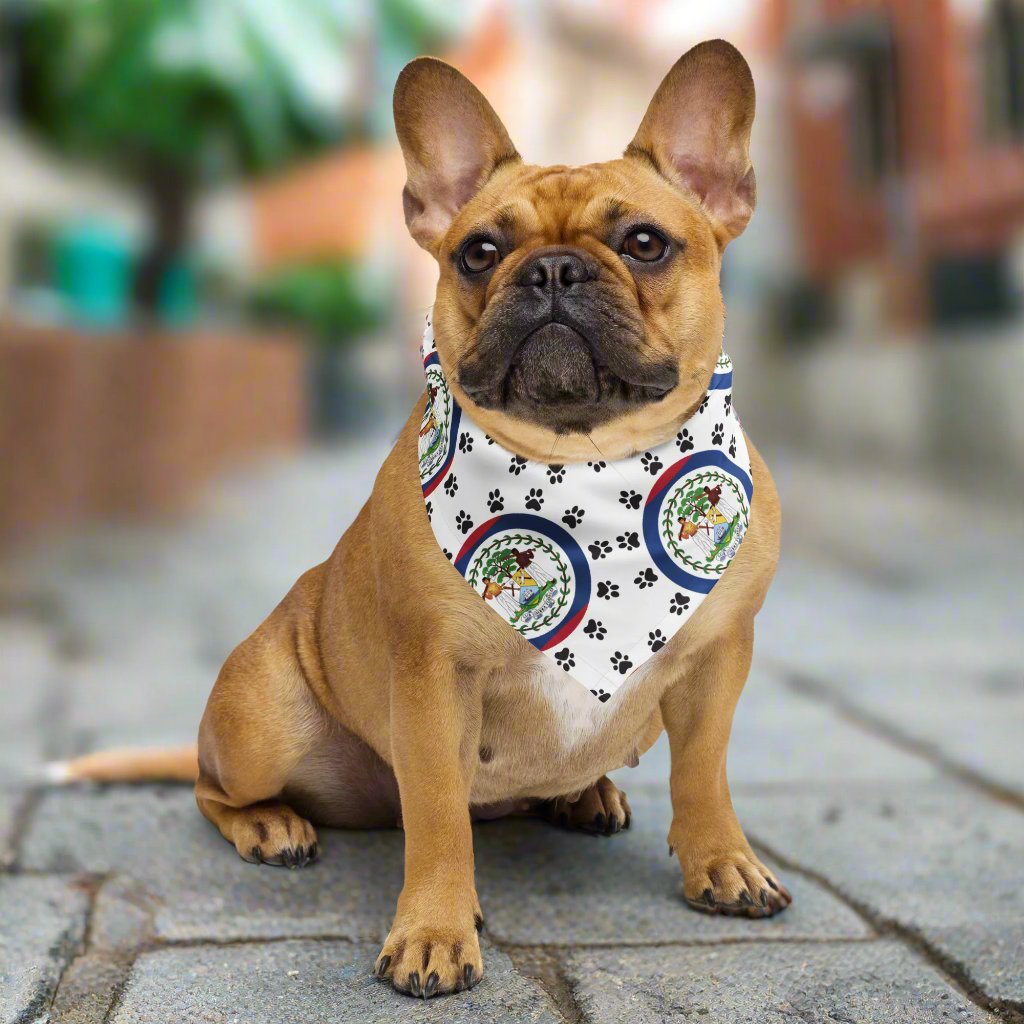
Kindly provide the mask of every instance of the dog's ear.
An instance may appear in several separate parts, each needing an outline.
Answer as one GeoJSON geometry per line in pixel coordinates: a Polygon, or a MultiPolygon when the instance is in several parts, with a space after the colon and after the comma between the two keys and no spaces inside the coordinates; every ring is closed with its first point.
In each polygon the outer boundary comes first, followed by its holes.
{"type": "Polygon", "coordinates": [[[721,248],[743,231],[753,212],[756,199],[756,182],[749,155],[749,143],[755,108],[755,89],[749,66],[739,51],[725,40],[711,40],[693,47],[675,63],[655,93],[639,128],[624,155],[650,162],[663,176],[695,194],[708,215],[721,248]]]}
{"type": "Polygon", "coordinates": [[[408,63],[399,75],[394,92],[394,119],[407,170],[407,182],[402,196],[406,222],[412,236],[424,249],[436,254],[436,248],[458,211],[469,201],[500,163],[520,159],[501,121],[476,87],[453,67],[435,58],[423,57],[408,63]]]}

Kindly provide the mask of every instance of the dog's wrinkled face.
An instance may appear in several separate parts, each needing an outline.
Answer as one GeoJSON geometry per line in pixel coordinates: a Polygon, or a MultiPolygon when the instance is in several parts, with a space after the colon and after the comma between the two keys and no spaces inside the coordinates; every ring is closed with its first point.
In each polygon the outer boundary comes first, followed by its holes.
{"type": "Polygon", "coordinates": [[[413,62],[400,76],[395,99],[396,122],[410,176],[405,195],[406,218],[414,237],[438,259],[441,271],[433,319],[436,344],[457,395],[483,427],[504,438],[531,431],[537,446],[573,434],[592,438],[603,429],[629,434],[635,448],[648,446],[659,430],[671,429],[703,395],[721,344],[723,317],[718,279],[722,249],[744,226],[753,208],[754,183],[747,153],[754,89],[744,60],[730,45],[716,41],[693,49],[676,64],[654,98],[638,132],[622,159],[577,168],[528,166],[520,160],[499,120],[476,89],[452,68],[429,58],[413,62]]]}

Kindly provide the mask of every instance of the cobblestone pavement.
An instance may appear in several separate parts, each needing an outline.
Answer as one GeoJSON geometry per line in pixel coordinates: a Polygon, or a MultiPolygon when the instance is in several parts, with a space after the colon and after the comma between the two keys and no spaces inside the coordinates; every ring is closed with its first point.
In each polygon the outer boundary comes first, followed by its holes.
{"type": "Polygon", "coordinates": [[[401,883],[400,832],[322,833],[322,861],[298,873],[245,865],[199,816],[186,786],[46,789],[30,781],[43,760],[113,744],[190,741],[220,660],[271,608],[302,569],[324,557],[368,489],[386,441],[355,455],[323,452],[234,481],[198,518],[172,528],[101,533],[54,546],[0,572],[0,1021],[165,1024],[423,1020],[503,1022],[957,1022],[1024,1021],[1024,703],[1022,640],[1024,557],[1020,522],[964,522],[944,495],[900,481],[827,477],[823,470],[775,460],[788,518],[782,568],[759,622],[755,666],[735,724],[729,767],[739,814],[756,846],[788,881],[796,901],[783,916],[762,922],[707,918],[682,904],[677,861],[667,858],[667,752],[663,741],[618,779],[634,805],[634,828],[609,840],[557,832],[535,821],[503,821],[477,826],[478,885],[486,915],[486,979],[473,992],[424,1003],[400,996],[368,976],[401,883]]]}

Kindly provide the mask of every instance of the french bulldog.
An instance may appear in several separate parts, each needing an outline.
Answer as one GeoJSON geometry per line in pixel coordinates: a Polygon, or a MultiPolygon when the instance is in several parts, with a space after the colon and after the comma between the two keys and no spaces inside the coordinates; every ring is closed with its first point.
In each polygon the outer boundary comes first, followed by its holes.
{"type": "MultiPolygon", "coordinates": [[[[753,624],[776,568],[780,527],[779,501],[769,471],[747,438],[754,493],[745,540],[719,582],[681,630],[604,704],[589,695],[496,614],[457,572],[431,533],[416,461],[425,395],[414,409],[377,477],[370,498],[327,560],[304,573],[274,611],[226,660],[210,696],[199,732],[196,796],[200,810],[248,862],[299,867],[318,856],[317,825],[346,828],[403,827],[406,871],[393,922],[373,970],[403,992],[425,997],[472,988],[485,972],[477,934],[483,919],[474,883],[473,819],[513,813],[537,814],[557,825],[614,834],[631,823],[629,801],[604,774],[636,759],[666,730],[671,750],[669,847],[680,860],[683,897],[694,910],[762,918],[786,909],[791,896],[751,849],[734,812],[725,770],[732,716],[752,662],[753,624]]],[[[691,49],[667,73],[621,158],[582,167],[525,164],[486,98],[459,72],[436,58],[417,58],[401,71],[394,93],[394,118],[408,174],[402,201],[409,232],[438,261],[439,277],[432,315],[434,342],[457,403],[479,428],[514,457],[551,464],[625,459],[672,439],[706,396],[723,341],[724,315],[719,275],[724,248],[748,225],[757,195],[748,149],[756,98],[750,69],[732,44],[710,40],[691,49]]]]}

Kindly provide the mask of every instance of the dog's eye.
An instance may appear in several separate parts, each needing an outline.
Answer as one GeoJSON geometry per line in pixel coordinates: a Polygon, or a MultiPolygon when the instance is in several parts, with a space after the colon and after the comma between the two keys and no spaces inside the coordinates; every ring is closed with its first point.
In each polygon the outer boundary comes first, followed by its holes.
{"type": "Polygon", "coordinates": [[[464,247],[461,256],[461,264],[464,271],[471,274],[477,274],[489,270],[499,262],[500,257],[498,249],[494,243],[484,239],[478,239],[469,241],[464,247]]]}
{"type": "Polygon", "coordinates": [[[641,262],[654,262],[663,256],[667,248],[667,244],[662,237],[650,229],[638,229],[627,235],[623,242],[621,250],[622,254],[641,262]]]}

